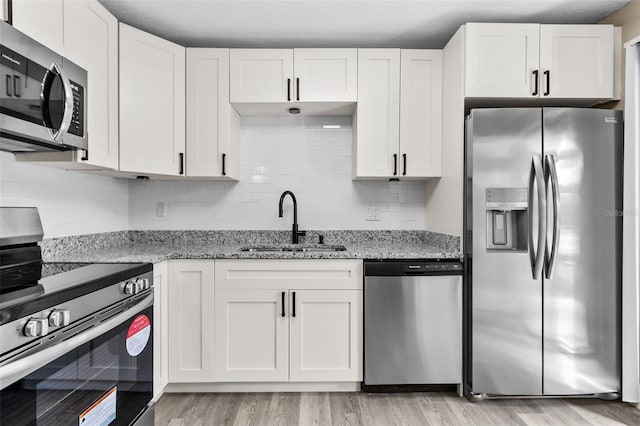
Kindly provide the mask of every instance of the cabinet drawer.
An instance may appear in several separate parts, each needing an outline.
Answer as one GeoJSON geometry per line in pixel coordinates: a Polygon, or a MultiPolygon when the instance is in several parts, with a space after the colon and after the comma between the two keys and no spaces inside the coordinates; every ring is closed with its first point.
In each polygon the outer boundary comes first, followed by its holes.
{"type": "Polygon", "coordinates": [[[363,265],[361,260],[297,260],[262,259],[258,260],[217,260],[215,275],[216,289],[286,289],[290,288],[301,289],[362,289],[363,283],[363,265]]]}

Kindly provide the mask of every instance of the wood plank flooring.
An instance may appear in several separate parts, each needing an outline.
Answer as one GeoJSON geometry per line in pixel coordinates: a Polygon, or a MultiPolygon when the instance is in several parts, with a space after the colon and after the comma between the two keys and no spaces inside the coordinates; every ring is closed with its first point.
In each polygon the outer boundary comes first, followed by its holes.
{"type": "Polygon", "coordinates": [[[472,403],[452,393],[427,393],[377,394],[355,393],[215,393],[165,394],[156,405],[156,425],[180,426],[219,425],[368,425],[374,426],[403,425],[537,425],[640,425],[640,409],[625,403],[587,399],[525,399],[489,400],[478,403],[472,403]]]}

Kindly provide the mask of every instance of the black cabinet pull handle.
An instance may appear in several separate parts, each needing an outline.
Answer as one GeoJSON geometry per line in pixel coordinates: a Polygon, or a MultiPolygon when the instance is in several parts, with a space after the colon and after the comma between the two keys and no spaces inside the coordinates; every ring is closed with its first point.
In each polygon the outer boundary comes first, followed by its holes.
{"type": "Polygon", "coordinates": [[[184,174],[184,153],[179,153],[179,164],[180,162],[179,169],[179,174],[182,175],[184,174]]]}
{"type": "Polygon", "coordinates": [[[287,292],[283,291],[281,294],[281,314],[282,317],[285,317],[285,293],[287,292]]]}
{"type": "Polygon", "coordinates": [[[406,153],[404,154],[403,155],[403,175],[404,177],[407,173],[407,157],[406,153]]]}
{"type": "Polygon", "coordinates": [[[226,155],[224,152],[222,155],[222,176],[226,176],[226,155]]]}
{"type": "Polygon", "coordinates": [[[14,75],[13,80],[14,95],[15,97],[19,97],[21,96],[20,89],[20,76],[16,75],[14,75]]]}
{"type": "Polygon", "coordinates": [[[291,80],[289,77],[287,80],[287,101],[291,101],[291,80]]]}
{"type": "Polygon", "coordinates": [[[297,101],[300,101],[300,78],[296,78],[296,95],[297,101]]]}
{"type": "Polygon", "coordinates": [[[535,70],[533,71],[534,81],[534,90],[532,94],[532,96],[538,96],[539,84],[539,70],[535,70]]]}
{"type": "Polygon", "coordinates": [[[544,96],[548,96],[550,93],[550,72],[551,71],[547,70],[543,72],[546,77],[546,88],[544,94],[544,96]]]}
{"type": "Polygon", "coordinates": [[[396,176],[397,174],[397,154],[393,154],[393,159],[394,167],[393,176],[396,176]]]}
{"type": "Polygon", "coordinates": [[[292,317],[296,318],[296,304],[295,300],[296,296],[296,291],[292,292],[292,317]]]}
{"type": "Polygon", "coordinates": [[[6,92],[8,97],[12,97],[12,90],[11,86],[12,76],[8,74],[7,73],[5,80],[6,88],[6,92]]]}

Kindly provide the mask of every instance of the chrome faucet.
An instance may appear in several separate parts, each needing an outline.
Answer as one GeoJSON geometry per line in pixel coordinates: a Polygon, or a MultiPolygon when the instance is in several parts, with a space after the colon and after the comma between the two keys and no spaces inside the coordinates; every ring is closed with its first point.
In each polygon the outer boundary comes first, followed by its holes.
{"type": "Polygon", "coordinates": [[[282,218],[283,216],[283,202],[286,196],[290,195],[293,202],[293,215],[292,236],[292,240],[291,238],[293,244],[299,244],[298,237],[301,236],[306,236],[306,231],[298,231],[297,214],[297,202],[294,194],[290,191],[286,191],[281,194],[279,205],[279,217],[282,218]]]}

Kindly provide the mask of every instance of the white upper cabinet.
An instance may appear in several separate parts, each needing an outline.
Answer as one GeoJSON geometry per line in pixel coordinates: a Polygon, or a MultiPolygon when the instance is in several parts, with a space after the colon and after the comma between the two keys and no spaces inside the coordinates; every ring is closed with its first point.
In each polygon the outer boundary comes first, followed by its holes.
{"type": "Polygon", "coordinates": [[[609,25],[540,25],[540,64],[542,96],[550,98],[612,98],[614,91],[614,27],[609,25]]]}
{"type": "Polygon", "coordinates": [[[118,169],[118,23],[116,18],[95,0],[64,0],[64,44],[65,56],[88,71],[88,92],[87,125],[88,141],[87,160],[78,160],[84,163],[109,169],[118,169]]]}
{"type": "Polygon", "coordinates": [[[400,102],[400,139],[401,175],[405,177],[436,177],[441,175],[442,115],[442,50],[401,50],[400,102]]]}
{"type": "Polygon", "coordinates": [[[239,178],[240,118],[229,102],[229,49],[186,48],[186,85],[187,89],[186,102],[186,175],[190,177],[216,177],[239,178]]]}
{"type": "Polygon", "coordinates": [[[465,98],[476,98],[611,99],[614,95],[614,27],[610,25],[559,25],[480,23],[465,24],[465,98]]]}
{"type": "Polygon", "coordinates": [[[357,49],[294,49],[295,100],[306,102],[357,102],[357,49]]]}
{"type": "Polygon", "coordinates": [[[142,174],[173,175],[184,175],[185,139],[185,48],[168,41],[121,23],[120,28],[120,171],[142,174]]]}
{"type": "Polygon", "coordinates": [[[353,105],[357,100],[357,49],[230,49],[230,101],[239,112],[246,115],[287,115],[290,107],[299,108],[302,114],[313,115],[352,115],[353,105]]]}
{"type": "Polygon", "coordinates": [[[293,92],[293,51],[289,49],[230,49],[230,80],[231,102],[284,102],[292,100],[293,92]]]}
{"type": "Polygon", "coordinates": [[[358,99],[357,110],[354,116],[354,131],[353,176],[360,179],[393,178],[421,179],[441,176],[442,112],[442,52],[437,50],[364,49],[359,49],[358,59],[358,99]]]}
{"type": "Polygon", "coordinates": [[[354,120],[355,133],[354,138],[353,172],[355,177],[389,177],[398,175],[398,154],[400,131],[399,115],[400,95],[400,49],[358,49],[358,102],[354,120]]]}
{"type": "Polygon", "coordinates": [[[472,97],[520,98],[538,96],[539,90],[535,92],[535,73],[539,73],[539,24],[514,24],[472,23],[465,25],[466,37],[465,80],[465,97],[472,97]]]}
{"type": "Polygon", "coordinates": [[[59,54],[64,55],[64,31],[63,27],[64,19],[64,7],[63,0],[14,0],[12,3],[12,25],[25,34],[59,54]]]}
{"type": "Polygon", "coordinates": [[[8,7],[9,3],[9,0],[0,0],[0,20],[4,21],[8,21],[9,13],[8,7]]]}

